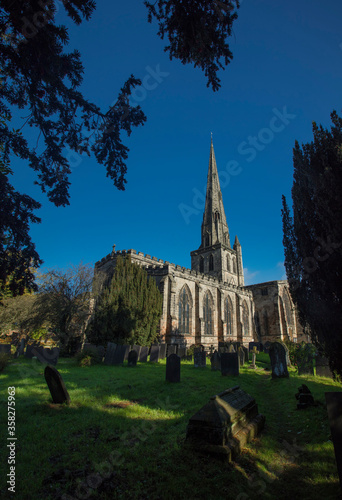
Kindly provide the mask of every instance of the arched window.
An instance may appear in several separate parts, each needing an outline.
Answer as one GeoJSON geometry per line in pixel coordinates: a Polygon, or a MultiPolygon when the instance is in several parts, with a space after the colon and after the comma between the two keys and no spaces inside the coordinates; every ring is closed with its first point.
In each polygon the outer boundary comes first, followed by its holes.
{"type": "Polygon", "coordinates": [[[210,293],[208,291],[204,297],[203,310],[204,330],[204,334],[207,335],[213,335],[213,300],[210,293]]]}
{"type": "Polygon", "coordinates": [[[220,213],[219,212],[215,212],[214,220],[217,221],[221,220],[220,219],[220,213]]]}
{"type": "Polygon", "coordinates": [[[227,335],[232,335],[233,333],[233,306],[230,297],[225,298],[225,310],[224,308],[225,316],[225,320],[227,327],[227,335]]]}
{"type": "Polygon", "coordinates": [[[237,274],[235,273],[237,273],[236,258],[234,257],[232,258],[233,264],[233,273],[237,274]]]}
{"type": "Polygon", "coordinates": [[[212,253],[209,257],[209,271],[213,271],[214,269],[214,259],[212,253]]]}
{"type": "Polygon", "coordinates": [[[204,259],[201,255],[199,261],[199,271],[202,273],[204,273],[204,259]]]}
{"type": "Polygon", "coordinates": [[[249,332],[249,320],[248,307],[245,301],[242,306],[242,332],[243,336],[248,336],[249,332]]]}
{"type": "Polygon", "coordinates": [[[231,264],[230,257],[231,256],[227,255],[227,269],[230,273],[231,269],[231,264]]]}
{"type": "Polygon", "coordinates": [[[187,286],[184,286],[181,291],[179,297],[179,333],[184,334],[190,334],[190,328],[191,306],[191,297],[190,292],[187,286]]]}

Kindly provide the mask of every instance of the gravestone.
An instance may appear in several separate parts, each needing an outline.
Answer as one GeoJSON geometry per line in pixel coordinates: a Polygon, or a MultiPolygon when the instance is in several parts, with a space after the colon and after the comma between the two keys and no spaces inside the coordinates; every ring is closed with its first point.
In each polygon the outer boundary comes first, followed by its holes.
{"type": "Polygon", "coordinates": [[[194,352],[194,367],[199,368],[206,367],[206,354],[204,351],[197,349],[195,349],[194,352]]]}
{"type": "Polygon", "coordinates": [[[51,366],[47,365],[45,368],[44,373],[45,379],[50,391],[53,403],[57,404],[70,403],[70,398],[68,392],[66,388],[63,380],[60,374],[57,369],[51,366]]]}
{"type": "Polygon", "coordinates": [[[309,389],[305,384],[302,384],[298,389],[298,393],[295,394],[295,397],[298,401],[297,405],[297,409],[305,409],[309,406],[316,406],[312,394],[309,389]]]}
{"type": "Polygon", "coordinates": [[[167,348],[167,344],[163,343],[164,344],[160,344],[160,356],[159,354],[160,359],[165,359],[166,357],[167,348]]]}
{"type": "Polygon", "coordinates": [[[135,367],[137,365],[138,355],[136,350],[131,350],[128,354],[128,366],[133,367],[135,367]]]}
{"type": "Polygon", "coordinates": [[[265,342],[263,346],[264,352],[268,354],[269,350],[269,345],[270,347],[271,343],[272,342],[269,341],[265,342]]]}
{"type": "Polygon", "coordinates": [[[137,354],[137,360],[139,359],[141,350],[141,346],[137,345],[133,345],[132,350],[133,352],[134,350],[137,354]]]}
{"type": "Polygon", "coordinates": [[[233,347],[234,345],[235,352],[238,352],[238,350],[241,345],[241,343],[237,341],[235,342],[233,342],[233,347]]]}
{"type": "Polygon", "coordinates": [[[178,351],[177,353],[181,360],[186,358],[186,348],[184,347],[178,347],[178,351]]]}
{"type": "Polygon", "coordinates": [[[340,487],[342,490],[342,392],[326,392],[325,395],[328,417],[331,433],[332,440],[334,448],[335,456],[340,483],[340,487]]]}
{"type": "Polygon", "coordinates": [[[237,386],[226,390],[221,393],[210,398],[209,402],[190,418],[187,428],[186,439],[186,443],[196,450],[228,458],[229,461],[237,456],[242,448],[261,431],[264,426],[265,417],[258,413],[258,407],[254,398],[245,392],[237,386]]]}
{"type": "Polygon", "coordinates": [[[259,352],[262,352],[263,350],[263,344],[260,342],[249,342],[249,351],[252,351],[254,346],[255,347],[256,347],[259,352]]]}
{"type": "Polygon", "coordinates": [[[170,356],[172,354],[177,354],[177,347],[176,345],[168,344],[167,347],[167,356],[170,356]]]}
{"type": "Polygon", "coordinates": [[[54,365],[54,367],[57,363],[59,358],[60,348],[56,347],[52,348],[44,348],[42,355],[43,355],[44,361],[40,360],[43,362],[54,365]]]}
{"type": "Polygon", "coordinates": [[[33,349],[34,350],[39,346],[36,344],[27,344],[25,353],[25,357],[29,358],[27,359],[32,359],[36,354],[33,353],[33,349]]]}
{"type": "Polygon", "coordinates": [[[315,359],[316,369],[316,376],[320,376],[324,377],[333,378],[333,374],[330,369],[328,359],[323,356],[319,354],[318,354],[315,359]]]}
{"type": "Polygon", "coordinates": [[[233,344],[229,344],[227,352],[230,353],[234,353],[236,352],[235,348],[233,344]]]}
{"type": "Polygon", "coordinates": [[[115,365],[121,364],[127,359],[129,350],[129,346],[127,345],[117,345],[117,346],[113,355],[113,359],[112,364],[115,365]]]}
{"type": "Polygon", "coordinates": [[[259,354],[259,351],[258,351],[256,346],[253,346],[253,350],[249,352],[253,353],[252,354],[252,362],[250,366],[251,369],[256,369],[256,355],[259,354]]]}
{"type": "Polygon", "coordinates": [[[221,371],[221,357],[219,353],[215,350],[210,359],[211,361],[211,370],[214,371],[221,371]]]}
{"type": "Polygon", "coordinates": [[[168,356],[166,362],[166,381],[171,382],[180,382],[180,357],[176,354],[173,353],[168,356]]]}
{"type": "Polygon", "coordinates": [[[113,365],[114,363],[114,356],[117,345],[114,343],[108,342],[104,360],[104,364],[109,365],[113,365]]]}
{"type": "Polygon", "coordinates": [[[239,375],[239,358],[238,353],[222,353],[221,356],[221,372],[223,376],[235,376],[239,375]]]}
{"type": "Polygon", "coordinates": [[[159,362],[160,350],[160,346],[158,345],[153,345],[151,346],[150,355],[150,362],[157,363],[155,362],[159,362]]]}
{"type": "Polygon", "coordinates": [[[142,345],[140,352],[139,358],[139,362],[147,362],[148,357],[149,347],[143,346],[142,345]]]}
{"type": "Polygon", "coordinates": [[[20,344],[17,350],[17,357],[24,354],[25,346],[25,339],[21,339],[20,344]]]}
{"type": "Polygon", "coordinates": [[[240,347],[238,348],[239,362],[240,366],[243,366],[245,363],[245,353],[242,347],[240,347]]]}
{"type": "Polygon", "coordinates": [[[243,349],[245,356],[245,363],[248,362],[249,362],[249,351],[247,347],[243,346],[240,347],[243,349]]]}
{"type": "Polygon", "coordinates": [[[272,378],[289,377],[289,374],[287,369],[286,356],[286,352],[283,344],[279,342],[273,342],[269,348],[269,354],[271,363],[272,371],[272,378]]]}
{"type": "Polygon", "coordinates": [[[11,344],[0,344],[0,353],[11,354],[11,344]]]}

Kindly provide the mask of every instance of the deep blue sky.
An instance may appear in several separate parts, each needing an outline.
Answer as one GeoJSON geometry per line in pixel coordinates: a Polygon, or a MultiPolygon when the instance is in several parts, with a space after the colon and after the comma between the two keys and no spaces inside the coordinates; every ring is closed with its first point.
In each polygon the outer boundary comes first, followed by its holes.
{"type": "Polygon", "coordinates": [[[104,167],[87,157],[72,157],[71,206],[56,209],[33,184],[34,174],[20,164],[16,166],[15,187],[42,201],[42,224],[32,227],[31,234],[45,267],[63,267],[81,262],[94,263],[110,252],[114,243],[117,249],[132,249],[190,268],[190,251],[198,248],[204,204],[204,194],[209,158],[210,136],[212,132],[224,203],[232,244],[237,233],[242,246],[243,260],[248,284],[284,278],[281,213],[281,195],[285,194],[289,201],[293,175],[292,150],[296,138],[300,143],[312,140],[312,120],[330,128],[330,112],[335,108],[340,114],[342,107],[342,2],[338,0],[277,0],[243,0],[230,42],[234,58],[231,64],[220,73],[222,86],[217,93],[206,87],[206,79],[200,70],[169,59],[163,50],[164,44],[156,35],[157,25],[147,23],[147,12],[142,0],[123,2],[101,0],[90,22],[74,27],[65,17],[61,8],[56,20],[70,27],[70,47],[80,49],[85,70],[82,92],[105,110],[114,102],[121,86],[131,73],[143,80],[146,86],[134,96],[147,116],[146,125],[134,130],[130,138],[123,141],[130,147],[126,192],[118,191],[106,177],[104,167]],[[157,80],[152,75],[159,70],[157,80]]]}

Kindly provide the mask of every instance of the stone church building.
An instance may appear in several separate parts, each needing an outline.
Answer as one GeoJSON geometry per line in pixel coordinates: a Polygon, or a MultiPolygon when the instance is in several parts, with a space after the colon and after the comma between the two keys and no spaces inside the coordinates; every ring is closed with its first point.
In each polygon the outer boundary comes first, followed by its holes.
{"type": "Polygon", "coordinates": [[[132,261],[144,267],[155,280],[163,296],[163,310],[160,322],[160,337],[162,341],[190,347],[194,343],[206,346],[217,345],[219,341],[239,341],[244,344],[253,341],[267,342],[276,339],[302,341],[302,330],[297,321],[295,308],[290,295],[287,281],[273,281],[245,287],[241,244],[236,236],[232,247],[223,202],[212,140],[211,142],[206,197],[201,233],[201,243],[199,248],[191,252],[191,270],[134,250],[115,251],[115,246],[111,253],[95,264],[95,272],[110,275],[114,269],[117,257],[130,255],[132,261]]]}

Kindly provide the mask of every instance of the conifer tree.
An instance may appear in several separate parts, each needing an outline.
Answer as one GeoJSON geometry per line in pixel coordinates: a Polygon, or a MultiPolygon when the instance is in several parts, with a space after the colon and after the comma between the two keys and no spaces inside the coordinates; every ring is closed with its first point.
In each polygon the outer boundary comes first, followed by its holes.
{"type": "Polygon", "coordinates": [[[143,345],[149,345],[157,338],[159,322],[162,310],[162,297],[154,279],[148,277],[146,270],[131,261],[130,257],[124,258],[118,256],[114,273],[110,282],[100,293],[97,299],[93,318],[89,325],[87,333],[88,341],[99,344],[104,344],[108,342],[125,343],[143,345]]]}
{"type": "Polygon", "coordinates": [[[331,115],[333,125],[330,131],[313,123],[313,142],[300,146],[296,141],[293,158],[294,166],[294,180],[292,190],[293,216],[292,218],[284,196],[282,210],[285,257],[285,266],[291,293],[299,311],[301,323],[310,328],[312,341],[323,350],[330,362],[330,367],[342,376],[342,301],[342,197],[342,120],[334,110],[331,115]]]}

